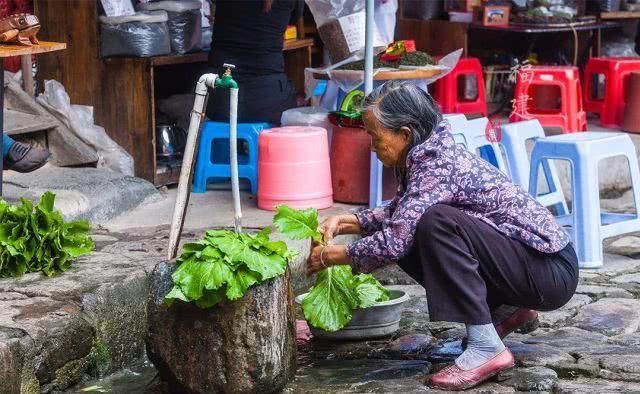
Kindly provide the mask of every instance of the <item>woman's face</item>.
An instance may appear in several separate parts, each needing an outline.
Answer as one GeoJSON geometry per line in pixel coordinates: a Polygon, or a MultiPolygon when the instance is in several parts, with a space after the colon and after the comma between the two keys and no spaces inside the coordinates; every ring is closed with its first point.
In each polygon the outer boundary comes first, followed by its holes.
{"type": "Polygon", "coordinates": [[[408,127],[403,127],[397,132],[384,127],[377,119],[371,111],[366,111],[363,115],[364,124],[367,132],[371,137],[372,142],[371,146],[371,150],[376,153],[380,161],[387,167],[400,167],[405,165],[404,161],[407,147],[408,147],[411,133],[408,127]]]}

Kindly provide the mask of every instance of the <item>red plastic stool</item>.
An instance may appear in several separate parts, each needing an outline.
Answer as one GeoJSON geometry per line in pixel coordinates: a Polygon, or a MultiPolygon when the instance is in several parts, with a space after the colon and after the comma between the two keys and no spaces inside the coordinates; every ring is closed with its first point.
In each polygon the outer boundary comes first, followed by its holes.
{"type": "Polygon", "coordinates": [[[443,113],[481,114],[487,117],[487,108],[485,96],[485,87],[482,66],[477,58],[461,58],[451,72],[442,78],[435,82],[433,98],[440,104],[443,113]],[[465,80],[464,77],[469,78],[469,76],[475,76],[477,91],[477,97],[469,99],[464,97],[465,80]]]}
{"type": "Polygon", "coordinates": [[[511,123],[535,118],[545,127],[556,127],[562,129],[562,133],[571,133],[586,130],[586,115],[582,105],[582,98],[578,68],[569,66],[533,66],[527,70],[522,70],[518,75],[515,90],[515,107],[509,119],[511,123]],[[559,108],[546,108],[535,105],[544,102],[556,102],[560,100],[559,108]]]}
{"type": "Polygon", "coordinates": [[[619,127],[622,125],[627,96],[626,93],[627,82],[631,72],[635,72],[640,71],[640,59],[636,58],[591,58],[588,62],[585,71],[584,107],[587,112],[599,113],[602,126],[607,127],[619,127]],[[604,97],[599,99],[593,90],[598,87],[594,79],[601,74],[605,76],[605,84],[604,97]]]}

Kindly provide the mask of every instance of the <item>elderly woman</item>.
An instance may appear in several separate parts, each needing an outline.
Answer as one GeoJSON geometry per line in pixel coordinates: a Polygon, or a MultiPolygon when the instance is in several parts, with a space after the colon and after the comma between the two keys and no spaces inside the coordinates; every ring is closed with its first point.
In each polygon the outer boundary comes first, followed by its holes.
{"type": "Polygon", "coordinates": [[[308,262],[308,272],[313,273],[330,265],[349,264],[361,272],[368,272],[385,265],[396,263],[426,289],[430,320],[465,323],[467,332],[466,349],[452,365],[430,377],[428,384],[435,388],[450,390],[465,390],[514,365],[514,357],[501,341],[506,335],[537,319],[536,310],[549,311],[563,306],[574,294],[578,280],[577,257],[566,233],[555,221],[550,212],[490,164],[454,143],[449,127],[429,94],[411,84],[393,81],[379,86],[363,102],[363,121],[372,141],[372,148],[384,165],[395,168],[400,178],[400,187],[394,199],[386,205],[354,214],[329,217],[321,226],[326,242],[340,234],[362,234],[363,238],[349,245],[314,246],[308,262]],[[495,311],[502,306],[511,306],[511,313],[494,324],[495,311]]]}

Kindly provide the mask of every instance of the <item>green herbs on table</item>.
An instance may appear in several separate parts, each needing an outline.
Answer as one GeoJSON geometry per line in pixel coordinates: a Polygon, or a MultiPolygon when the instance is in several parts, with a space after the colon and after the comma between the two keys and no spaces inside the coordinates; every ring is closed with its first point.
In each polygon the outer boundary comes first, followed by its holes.
{"type": "Polygon", "coordinates": [[[237,233],[226,230],[209,230],[201,241],[184,244],[182,255],[176,260],[179,265],[172,277],[175,286],[164,299],[170,306],[176,299],[186,302],[193,302],[201,308],[208,308],[224,300],[236,300],[243,297],[249,287],[285,273],[288,262],[294,260],[297,254],[289,250],[283,241],[270,241],[271,228],[266,228],[256,234],[237,233]]]}
{"type": "MultiPolygon", "coordinates": [[[[353,310],[360,308],[368,308],[379,302],[389,300],[390,293],[370,274],[353,275],[350,265],[337,265],[323,270],[318,273],[315,284],[303,300],[302,305],[305,318],[312,326],[331,332],[340,330],[351,321],[353,310]]],[[[322,235],[318,230],[318,213],[316,209],[297,210],[284,206],[278,206],[274,220],[274,224],[280,232],[292,239],[310,239],[322,244],[322,235]]]]}
{"type": "MultiPolygon", "coordinates": [[[[403,53],[399,59],[394,61],[385,61],[380,59],[380,55],[374,57],[373,67],[374,69],[383,68],[393,68],[397,69],[401,66],[407,66],[422,67],[430,65],[435,65],[436,63],[430,55],[424,52],[418,51],[413,52],[403,53]]],[[[343,65],[338,68],[340,70],[364,70],[364,60],[354,61],[343,65]]]]}
{"type": "Polygon", "coordinates": [[[76,221],[66,222],[59,211],[54,210],[55,195],[49,191],[42,195],[38,204],[34,206],[32,202],[22,198],[20,205],[13,205],[0,199],[0,277],[14,277],[29,272],[41,272],[48,276],[65,271],[70,268],[73,258],[92,252],[94,244],[89,235],[90,227],[88,221],[76,221]]]}

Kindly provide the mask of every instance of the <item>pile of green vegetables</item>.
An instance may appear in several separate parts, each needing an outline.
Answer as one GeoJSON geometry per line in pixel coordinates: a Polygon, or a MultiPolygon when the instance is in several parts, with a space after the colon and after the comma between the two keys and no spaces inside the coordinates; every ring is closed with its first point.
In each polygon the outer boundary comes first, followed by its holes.
{"type": "Polygon", "coordinates": [[[174,286],[164,299],[169,306],[177,299],[186,302],[194,302],[198,307],[208,308],[224,300],[236,300],[243,297],[249,287],[285,273],[288,262],[296,258],[296,253],[288,250],[286,242],[270,240],[271,228],[266,228],[256,234],[237,233],[227,230],[212,230],[207,232],[202,240],[184,245],[182,254],[177,261],[179,265],[173,275],[174,286]]]}
{"type": "MultiPolygon", "coordinates": [[[[417,51],[413,52],[406,52],[401,55],[400,59],[393,61],[382,61],[379,56],[374,57],[373,69],[384,68],[398,68],[401,66],[410,66],[421,67],[429,65],[435,65],[436,63],[430,55],[421,51],[417,51]]],[[[364,70],[364,60],[353,62],[343,65],[338,68],[340,70],[364,70]]]]}
{"type": "Polygon", "coordinates": [[[54,210],[55,195],[49,191],[42,195],[38,204],[34,206],[29,200],[21,199],[20,205],[13,205],[0,199],[0,277],[14,277],[30,272],[41,272],[49,277],[57,272],[62,272],[70,268],[72,260],[77,257],[92,252],[94,244],[89,235],[90,227],[88,221],[77,221],[65,222],[60,212],[54,210]]]}
{"type": "MultiPolygon", "coordinates": [[[[305,318],[310,325],[326,331],[334,332],[343,328],[351,321],[353,310],[360,308],[368,308],[379,302],[389,300],[390,293],[370,274],[353,275],[350,265],[338,265],[325,269],[318,273],[315,284],[303,300],[302,305],[305,318]]],[[[296,210],[280,205],[274,218],[274,224],[280,232],[292,239],[306,239],[310,238],[317,243],[323,243],[323,236],[318,230],[318,213],[316,209],[296,210]]]]}

